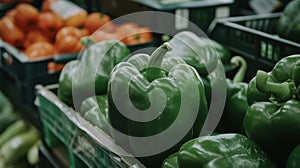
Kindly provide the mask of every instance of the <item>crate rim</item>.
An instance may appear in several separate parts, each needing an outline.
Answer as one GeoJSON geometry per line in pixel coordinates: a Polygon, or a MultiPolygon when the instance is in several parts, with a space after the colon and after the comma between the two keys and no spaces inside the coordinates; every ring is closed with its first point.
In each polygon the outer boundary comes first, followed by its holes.
{"type": "Polygon", "coordinates": [[[67,60],[71,59],[76,58],[78,53],[71,53],[61,54],[57,54],[47,57],[33,60],[29,60],[27,56],[19,50],[13,46],[7,43],[0,38],[0,48],[3,48],[9,52],[12,53],[13,57],[14,57],[20,62],[24,64],[31,64],[39,62],[45,62],[53,61],[57,63],[64,62],[67,60]]]}
{"type": "MultiPolygon", "coordinates": [[[[97,127],[96,127],[91,124],[86,120],[77,112],[60,100],[54,93],[49,90],[58,88],[58,84],[54,84],[45,86],[39,84],[35,86],[35,87],[37,91],[37,95],[40,95],[47,99],[56,105],[77,128],[84,132],[89,136],[100,146],[105,148],[113,153],[115,153],[111,151],[117,151],[116,155],[120,157],[125,163],[132,166],[137,164],[140,168],[145,168],[145,166],[138,160],[133,156],[127,153],[126,151],[116,144],[115,144],[113,139],[103,131],[97,127]]],[[[39,107],[38,96],[35,100],[35,104],[39,107]]]]}
{"type": "Polygon", "coordinates": [[[279,13],[265,14],[261,15],[255,14],[257,15],[242,16],[232,17],[217,19],[213,21],[209,27],[208,32],[208,36],[210,36],[217,25],[217,24],[221,24],[227,27],[233,28],[242,31],[253,34],[257,36],[263,36],[271,40],[273,40],[277,42],[291,46],[300,48],[300,44],[296,42],[272,35],[268,33],[264,32],[235,23],[235,22],[242,21],[249,21],[259,19],[278,18],[279,18],[282,13],[280,11],[279,13]]]}
{"type": "MultiPolygon", "coordinates": [[[[48,62],[53,61],[56,63],[64,63],[68,60],[72,60],[80,58],[78,57],[83,54],[84,50],[79,51],[81,52],[69,53],[62,53],[53,55],[48,57],[31,60],[29,60],[27,56],[19,50],[13,46],[7,43],[0,38],[0,49],[4,48],[6,50],[10,53],[12,53],[13,57],[17,59],[20,62],[24,64],[32,64],[40,62],[48,62]]],[[[126,47],[130,50],[132,50],[134,48],[136,48],[154,44],[157,43],[158,40],[158,36],[156,35],[157,37],[152,37],[154,38],[150,41],[143,43],[131,45],[126,45],[126,47]]],[[[2,56],[0,54],[0,61],[2,56]]],[[[1,67],[1,63],[0,65],[1,67]]]]}
{"type": "Polygon", "coordinates": [[[155,9],[158,10],[172,10],[180,8],[192,8],[207,7],[216,6],[229,5],[234,3],[234,0],[210,0],[192,1],[177,2],[169,3],[163,3],[156,0],[146,0],[148,1],[142,0],[131,0],[131,1],[142,4],[155,9]]]}
{"type": "Polygon", "coordinates": [[[261,19],[263,19],[276,18],[281,16],[282,12],[277,12],[275,13],[258,14],[254,14],[242,16],[237,16],[221,18],[217,19],[218,22],[230,22],[247,21],[261,19]]]}
{"type": "Polygon", "coordinates": [[[21,52],[21,51],[17,49],[13,46],[7,43],[0,38],[0,46],[1,50],[3,47],[4,49],[10,51],[8,52],[13,53],[13,56],[17,58],[20,62],[28,62],[29,59],[28,59],[26,55],[21,52]]]}

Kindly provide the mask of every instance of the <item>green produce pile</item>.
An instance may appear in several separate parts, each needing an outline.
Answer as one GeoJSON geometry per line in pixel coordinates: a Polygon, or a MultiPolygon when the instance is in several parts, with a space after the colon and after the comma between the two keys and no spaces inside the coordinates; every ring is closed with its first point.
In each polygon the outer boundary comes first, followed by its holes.
{"type": "Polygon", "coordinates": [[[110,73],[114,66],[129,56],[130,52],[126,45],[118,41],[111,40],[113,41],[106,41],[99,43],[93,44],[85,50],[80,60],[74,60],[67,63],[61,73],[59,80],[59,84],[58,95],[63,101],[69,105],[81,105],[82,101],[94,94],[106,94],[108,80],[110,75],[110,73]],[[73,102],[74,93],[77,99],[73,102]]]}
{"type": "MultiPolygon", "coordinates": [[[[207,105],[204,86],[203,82],[195,69],[191,66],[187,64],[180,57],[165,57],[167,52],[173,47],[167,43],[165,43],[155,50],[151,56],[144,54],[133,55],[128,61],[121,63],[116,66],[111,74],[108,87],[109,119],[112,127],[125,134],[131,136],[146,137],[154,135],[162,132],[172,125],[176,118],[180,114],[181,96],[184,92],[186,100],[198,100],[199,109],[196,114],[191,113],[194,109],[195,105],[191,104],[185,110],[180,123],[179,127],[187,124],[184,119],[191,117],[196,118],[194,124],[185,136],[178,143],[173,146],[176,150],[183,142],[199,135],[207,114],[207,105]],[[150,111],[146,113],[154,113],[159,110],[160,102],[166,99],[166,104],[159,116],[152,120],[146,122],[136,121],[126,118],[123,114],[130,114],[133,110],[130,105],[132,104],[138,109],[144,111],[150,111]],[[126,88],[129,81],[129,95],[131,103],[126,100],[126,88]],[[157,89],[163,91],[164,95],[154,91],[157,89]],[[124,103],[121,108],[117,106],[120,101],[124,103]],[[189,93],[189,89],[193,89],[193,93],[189,93]]],[[[175,149],[170,149],[167,151],[152,157],[140,158],[146,166],[158,167],[162,161],[160,159],[166,156],[175,149]]],[[[116,142],[122,144],[125,140],[121,137],[115,137],[116,142]]],[[[148,118],[146,114],[141,118],[148,118]]]]}
{"type": "Polygon", "coordinates": [[[172,155],[165,160],[163,164],[162,168],[198,168],[200,167],[207,168],[242,167],[253,168],[251,167],[260,168],[272,168],[276,167],[272,162],[268,156],[262,151],[258,145],[248,138],[242,135],[238,134],[218,134],[220,135],[203,136],[189,141],[184,144],[177,153],[172,155]]]}
{"type": "Polygon", "coordinates": [[[269,73],[262,71],[258,71],[256,77],[251,80],[249,84],[247,97],[249,105],[250,106],[247,111],[244,120],[244,127],[248,137],[255,140],[279,165],[284,165],[290,152],[300,143],[300,97],[300,55],[294,55],[283,58],[279,61],[269,73]]]}
{"type": "Polygon", "coordinates": [[[72,61],[65,66],[60,76],[58,94],[61,100],[75,108],[86,119],[93,125],[101,129],[113,138],[121,146],[130,151],[134,144],[130,144],[130,139],[118,136],[113,128],[124,134],[136,137],[147,137],[156,135],[164,131],[173,125],[175,121],[179,121],[178,128],[185,127],[185,119],[192,118],[196,121],[187,130],[186,134],[167,150],[160,153],[145,157],[136,157],[148,167],[181,168],[191,167],[220,168],[224,167],[237,168],[241,167],[254,168],[266,168],[281,167],[292,168],[299,167],[300,123],[300,55],[294,55],[288,56],[279,61],[270,72],[258,71],[256,76],[248,83],[243,82],[247,66],[245,60],[241,57],[236,56],[231,58],[228,51],[218,44],[199,37],[191,32],[184,31],[177,34],[168,41],[160,46],[150,55],[144,54],[130,55],[129,50],[120,42],[110,41],[91,44],[84,52],[80,60],[72,61]],[[223,114],[214,133],[208,133],[199,137],[199,133],[205,125],[205,120],[213,103],[212,87],[216,88],[218,92],[222,97],[222,86],[227,86],[227,93],[224,92],[225,106],[222,110],[223,114]],[[143,122],[130,119],[122,115],[140,110],[142,118],[146,119],[151,113],[160,111],[157,117],[152,120],[143,122]],[[226,79],[224,69],[221,61],[239,69],[233,79],[226,79]],[[179,119],[181,101],[195,102],[189,100],[194,100],[199,108],[194,115],[193,103],[189,105],[179,119]],[[161,108],[161,100],[166,100],[165,105],[161,108]],[[186,100],[182,100],[181,93],[187,96],[186,100]],[[99,60],[105,61],[105,65],[100,63],[98,67],[99,60]],[[141,113],[145,111],[149,113],[141,113]]]}
{"type": "Polygon", "coordinates": [[[0,168],[27,168],[36,165],[38,162],[38,146],[40,142],[38,131],[30,124],[19,117],[14,111],[13,107],[8,99],[0,91],[0,168]]]}
{"type": "Polygon", "coordinates": [[[247,90],[248,84],[244,82],[243,82],[247,67],[247,63],[246,62],[243,58],[239,56],[236,56],[231,59],[231,64],[236,67],[240,67],[233,79],[227,79],[227,84],[226,101],[222,116],[218,125],[215,131],[221,133],[242,133],[244,132],[243,125],[243,120],[246,112],[249,106],[248,107],[247,96],[247,90]]]}
{"type": "Polygon", "coordinates": [[[11,124],[15,121],[16,121],[17,117],[17,116],[14,112],[14,111],[13,107],[11,103],[4,94],[0,91],[0,132],[2,132],[11,124]]]}

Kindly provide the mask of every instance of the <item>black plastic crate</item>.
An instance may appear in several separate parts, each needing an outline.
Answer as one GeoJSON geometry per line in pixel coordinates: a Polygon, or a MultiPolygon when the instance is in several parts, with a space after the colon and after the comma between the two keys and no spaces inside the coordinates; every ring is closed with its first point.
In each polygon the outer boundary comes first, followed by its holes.
{"type": "Polygon", "coordinates": [[[296,54],[300,54],[300,44],[286,39],[280,38],[276,33],[276,26],[277,22],[281,15],[281,13],[274,13],[270,14],[258,15],[253,15],[237,17],[232,17],[215,20],[210,26],[208,31],[211,38],[219,42],[223,45],[227,47],[235,53],[241,55],[245,57],[248,64],[248,69],[246,75],[246,81],[248,81],[255,76],[258,69],[270,71],[277,62],[281,59],[289,55],[296,54]]]}
{"type": "Polygon", "coordinates": [[[254,11],[250,8],[249,4],[249,0],[235,0],[234,4],[232,6],[230,13],[231,13],[230,16],[236,16],[249,15],[253,15],[254,13],[254,11]]]}
{"type": "Polygon", "coordinates": [[[60,75],[60,71],[52,72],[48,72],[48,65],[51,61],[58,64],[65,63],[77,57],[77,53],[60,55],[55,56],[43,59],[30,61],[21,51],[10,45],[4,42],[0,38],[0,88],[6,95],[10,99],[14,106],[19,111],[36,126],[40,129],[39,118],[37,112],[37,108],[34,104],[35,94],[35,85],[40,84],[48,85],[49,84],[57,83],[60,75]]]}
{"type": "Polygon", "coordinates": [[[78,5],[83,8],[89,12],[92,12],[97,11],[98,7],[99,9],[100,4],[100,0],[70,0],[74,3],[78,5]]]}
{"type": "Polygon", "coordinates": [[[157,26],[167,27],[170,33],[175,33],[184,30],[188,29],[191,25],[186,21],[189,20],[204,31],[206,31],[208,27],[215,17],[221,17],[224,12],[226,17],[230,14],[230,10],[229,6],[233,4],[234,0],[205,0],[191,1],[189,0],[182,2],[163,3],[159,1],[155,0],[113,0],[111,1],[101,1],[101,6],[100,11],[107,13],[115,18],[128,14],[136,12],[147,11],[153,11],[166,12],[174,15],[175,16],[170,19],[166,17],[147,18],[157,26]],[[176,18],[175,15],[180,16],[183,19],[176,18]]]}
{"type": "Polygon", "coordinates": [[[69,54],[64,54],[46,58],[45,59],[31,60],[33,61],[28,60],[27,56],[22,53],[21,51],[6,43],[0,40],[0,68],[2,72],[3,82],[6,82],[6,85],[0,85],[2,90],[6,91],[11,90],[12,92],[9,96],[14,104],[20,105],[21,104],[25,104],[29,106],[33,106],[35,95],[35,88],[34,88],[36,84],[42,84],[46,85],[50,84],[57,83],[61,71],[53,72],[48,72],[48,63],[53,62],[59,64],[64,63],[77,58],[77,53],[69,54]]]}

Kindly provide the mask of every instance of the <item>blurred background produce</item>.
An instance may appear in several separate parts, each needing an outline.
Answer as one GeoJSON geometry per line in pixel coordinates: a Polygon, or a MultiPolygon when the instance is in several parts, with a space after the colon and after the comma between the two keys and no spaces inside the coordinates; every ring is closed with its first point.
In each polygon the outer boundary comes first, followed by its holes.
{"type": "Polygon", "coordinates": [[[38,147],[41,141],[40,139],[40,135],[36,128],[31,124],[23,119],[21,113],[15,111],[11,103],[5,96],[1,91],[0,93],[0,118],[1,122],[0,127],[0,167],[2,168],[12,167],[16,168],[18,167],[23,168],[27,168],[31,167],[36,166],[39,160],[38,153],[37,154],[38,147]]]}
{"type": "MultiPolygon", "coordinates": [[[[73,168],[100,167],[140,168],[145,167],[185,167],[246,167],[252,168],[269,167],[298,168],[300,157],[299,153],[300,75],[299,46],[300,0],[131,0],[0,0],[0,168],[67,167],[73,168]],[[172,127],[175,120],[184,121],[184,117],[192,117],[197,121],[180,140],[169,149],[153,155],[145,157],[125,155],[132,149],[143,153],[151,144],[134,144],[131,138],[118,136],[116,129],[124,133],[144,138],[150,135],[154,136],[172,127]],[[130,81],[128,99],[120,101],[126,107],[132,106],[143,111],[152,106],[156,108],[164,97],[160,95],[152,99],[149,91],[159,89],[168,96],[166,108],[162,110],[159,117],[149,122],[136,122],[124,117],[123,113],[135,113],[127,108],[118,108],[113,97],[123,98],[126,90],[121,84],[130,81]],[[178,118],[177,114],[180,109],[181,93],[184,82],[197,82],[201,89],[191,89],[185,92],[189,97],[186,102],[190,103],[183,118],[178,118]],[[192,96],[199,92],[201,96],[199,115],[191,116],[192,105],[197,98],[192,96]],[[168,17],[161,15],[143,15],[143,11],[165,12],[168,17]],[[146,67],[153,65],[166,68],[162,70],[146,67]],[[200,28],[202,32],[195,31],[194,26],[200,28]],[[112,86],[118,86],[116,93],[112,86]],[[217,123],[209,123],[212,119],[217,123]]],[[[175,131],[167,138],[174,139],[181,131],[175,131]]],[[[152,142],[158,146],[164,141],[152,142]]],[[[139,114],[146,119],[146,114],[139,114]]],[[[183,122],[179,127],[185,127],[183,122]]]]}

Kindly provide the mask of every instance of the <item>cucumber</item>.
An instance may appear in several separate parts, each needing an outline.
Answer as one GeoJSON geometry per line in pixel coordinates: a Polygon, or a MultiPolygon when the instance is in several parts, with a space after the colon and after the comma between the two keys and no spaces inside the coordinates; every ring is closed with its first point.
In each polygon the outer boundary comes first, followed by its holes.
{"type": "Polygon", "coordinates": [[[36,129],[32,127],[27,131],[15,136],[4,144],[3,145],[0,150],[0,157],[3,161],[5,164],[10,163],[12,163],[22,158],[22,157],[26,157],[26,155],[29,150],[33,145],[39,141],[39,137],[38,133],[36,129]]]}
{"type": "Polygon", "coordinates": [[[29,126],[24,120],[19,120],[15,122],[5,129],[0,136],[0,149],[4,143],[5,143],[13,137],[27,130],[28,130],[29,126]]]}
{"type": "Polygon", "coordinates": [[[41,141],[37,141],[29,150],[27,154],[27,159],[30,165],[36,165],[38,163],[39,159],[39,151],[38,153],[39,146],[41,143],[41,141]]]}
{"type": "Polygon", "coordinates": [[[0,114],[5,113],[12,113],[13,111],[13,107],[11,103],[4,94],[0,91],[0,114]]]}

